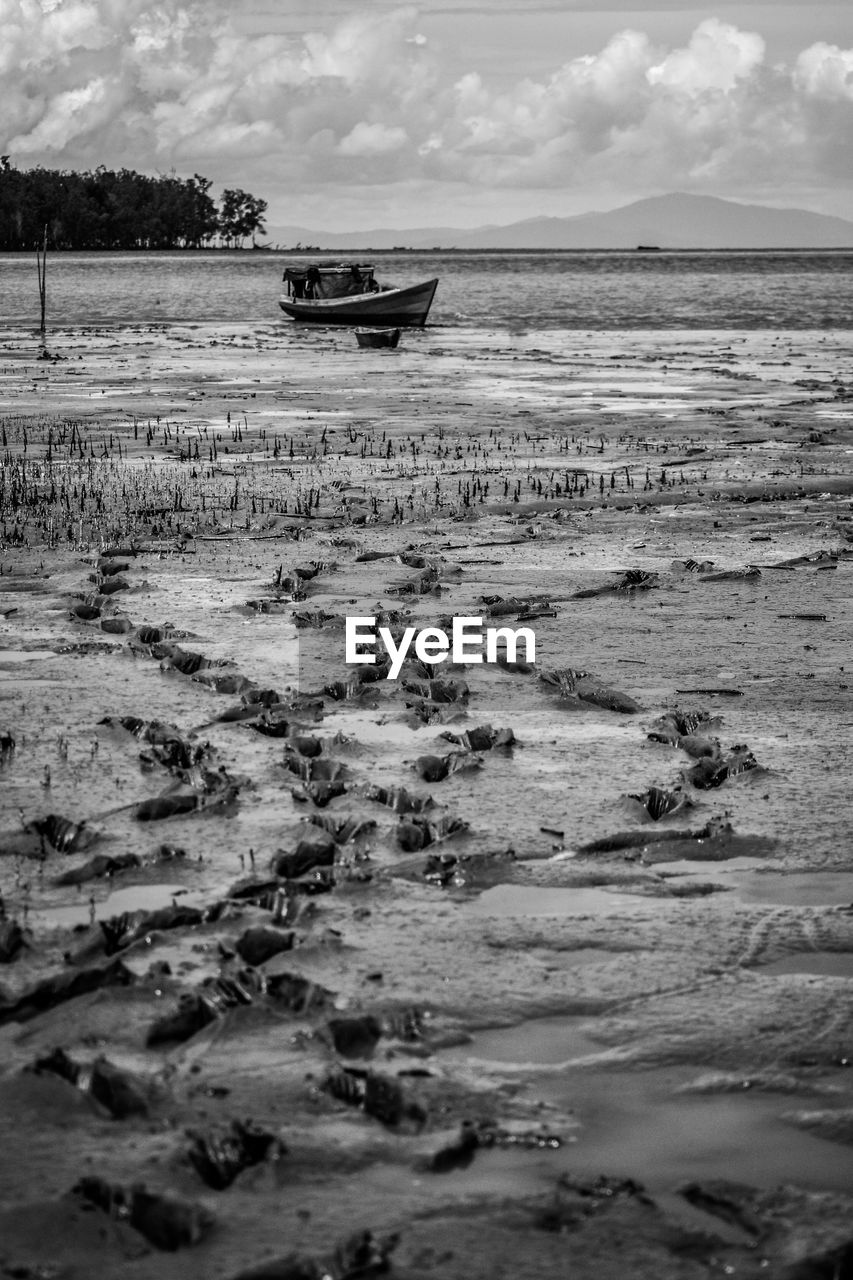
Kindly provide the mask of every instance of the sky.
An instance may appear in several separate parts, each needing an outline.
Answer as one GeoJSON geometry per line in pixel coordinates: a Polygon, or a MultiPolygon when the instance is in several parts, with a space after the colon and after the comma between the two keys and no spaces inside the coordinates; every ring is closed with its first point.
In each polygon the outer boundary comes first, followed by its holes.
{"type": "Polygon", "coordinates": [[[701,0],[588,0],[428,0],[414,6],[375,0],[0,0],[0,150],[19,168],[130,168],[147,173],[204,174],[215,187],[240,187],[268,201],[267,223],[335,231],[378,228],[469,227],[613,208],[645,196],[679,190],[777,206],[794,206],[853,219],[853,0],[800,0],[795,5],[749,0],[709,7],[701,0]]]}

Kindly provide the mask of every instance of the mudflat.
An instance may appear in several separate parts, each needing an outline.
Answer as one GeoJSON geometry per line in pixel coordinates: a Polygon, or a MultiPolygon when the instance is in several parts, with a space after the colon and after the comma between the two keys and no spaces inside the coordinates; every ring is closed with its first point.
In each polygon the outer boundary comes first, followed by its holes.
{"type": "Polygon", "coordinates": [[[397,349],[359,349],[354,333],[276,324],[249,327],[148,325],[50,332],[43,355],[30,334],[7,331],[0,340],[0,894],[0,1134],[0,1274],[24,1277],[252,1277],[557,1278],[832,1277],[853,1267],[853,891],[849,807],[853,598],[853,371],[846,332],[530,332],[430,328],[404,334],[397,349]],[[535,658],[429,665],[410,653],[399,672],[345,663],[346,618],[370,616],[395,636],[468,618],[535,633],[535,658]]]}

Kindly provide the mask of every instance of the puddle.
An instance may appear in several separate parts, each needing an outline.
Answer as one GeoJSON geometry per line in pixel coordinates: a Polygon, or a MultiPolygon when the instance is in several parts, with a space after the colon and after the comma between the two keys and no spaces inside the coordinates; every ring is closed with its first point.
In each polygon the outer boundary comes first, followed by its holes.
{"type": "Polygon", "coordinates": [[[515,1067],[557,1066],[588,1056],[605,1052],[605,1047],[589,1038],[579,1027],[576,1020],[570,1017],[531,1019],[509,1028],[495,1028],[473,1033],[471,1043],[441,1051],[441,1059],[511,1064],[515,1067]]]}
{"type": "Polygon", "coordinates": [[[651,902],[656,906],[666,905],[667,899],[650,899],[644,896],[627,894],[600,888],[552,888],[536,886],[521,886],[504,884],[488,889],[477,898],[465,904],[462,909],[479,915],[498,916],[551,916],[615,914],[651,902]]]}
{"type": "Polygon", "coordinates": [[[823,952],[817,951],[789,955],[760,967],[761,974],[806,974],[844,978],[853,978],[853,952],[823,952]]]}
{"type": "Polygon", "coordinates": [[[695,1067],[632,1073],[577,1068],[547,1078],[537,1076],[537,1093],[573,1112],[581,1124],[574,1143],[554,1155],[555,1167],[586,1173],[617,1170],[644,1183],[653,1193],[670,1190],[688,1180],[722,1178],[768,1188],[788,1181],[804,1187],[848,1193],[853,1181],[853,1148],[825,1141],[807,1133],[793,1134],[779,1116],[790,1107],[790,1099],[755,1093],[696,1096],[674,1095],[679,1085],[696,1076],[695,1067]]]}
{"type": "Polygon", "coordinates": [[[0,651],[0,667],[32,661],[48,659],[58,656],[53,650],[36,650],[6,649],[0,651]]]}
{"type": "MultiPolygon", "coordinates": [[[[151,911],[170,906],[174,897],[182,904],[191,905],[197,895],[187,893],[185,886],[178,884],[155,884],[130,886],[116,891],[100,901],[95,901],[95,920],[105,920],[122,913],[144,910],[151,911]]],[[[79,924],[88,924],[91,918],[89,896],[84,889],[75,905],[52,907],[30,911],[29,918],[53,927],[72,928],[79,924]]]]}
{"type": "Polygon", "coordinates": [[[835,906],[853,903],[853,872],[824,872],[781,874],[765,873],[753,876],[735,877],[733,886],[742,902],[797,906],[835,906]]]}
{"type": "MultiPolygon", "coordinates": [[[[853,1149],[804,1132],[795,1135],[780,1116],[791,1107],[790,1097],[750,1092],[714,1095],[680,1094],[679,1088],[696,1077],[695,1065],[633,1072],[582,1065],[581,1059],[608,1051],[583,1031],[577,1018],[532,1019],[517,1026],[474,1033],[471,1043],[441,1052],[444,1061],[486,1063],[513,1073],[528,1070],[536,1096],[572,1115],[577,1124],[562,1149],[537,1158],[536,1172],[550,1171],[550,1177],[567,1170],[583,1176],[614,1172],[640,1181],[658,1198],[668,1198],[684,1182],[720,1178],[768,1188],[787,1182],[816,1189],[848,1192],[853,1182],[853,1149]]],[[[534,1174],[522,1159],[516,1166],[519,1176],[534,1174]]]]}
{"type": "Polygon", "coordinates": [[[700,879],[709,879],[729,889],[743,903],[800,907],[838,906],[853,903],[853,872],[817,872],[795,873],[773,872],[763,869],[753,873],[756,867],[767,866],[755,859],[742,858],[723,864],[711,862],[695,863],[688,862],[667,864],[666,870],[677,874],[680,882],[695,876],[700,879]]]}
{"type": "Polygon", "coordinates": [[[665,875],[695,875],[703,878],[712,875],[719,879],[729,878],[733,872],[749,872],[766,867],[766,860],[748,856],[740,856],[723,861],[717,860],[699,860],[687,859],[660,864],[660,872],[665,875]]]}

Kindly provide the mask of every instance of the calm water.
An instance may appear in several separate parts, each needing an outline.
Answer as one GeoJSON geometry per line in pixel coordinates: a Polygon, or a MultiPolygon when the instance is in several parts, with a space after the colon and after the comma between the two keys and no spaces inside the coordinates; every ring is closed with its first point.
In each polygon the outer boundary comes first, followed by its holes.
{"type": "MultiPolygon", "coordinates": [[[[713,329],[798,329],[853,328],[853,252],[567,252],[380,254],[374,256],[380,283],[402,285],[437,276],[441,281],[429,319],[432,326],[483,326],[534,329],[704,328],[713,329]]],[[[343,255],[316,255],[303,259],[276,253],[237,252],[53,254],[48,263],[48,322],[58,326],[144,322],[215,323],[289,323],[277,303],[283,266],[325,257],[334,262],[343,255]]],[[[0,328],[38,324],[38,289],[34,255],[0,255],[0,328]]]]}

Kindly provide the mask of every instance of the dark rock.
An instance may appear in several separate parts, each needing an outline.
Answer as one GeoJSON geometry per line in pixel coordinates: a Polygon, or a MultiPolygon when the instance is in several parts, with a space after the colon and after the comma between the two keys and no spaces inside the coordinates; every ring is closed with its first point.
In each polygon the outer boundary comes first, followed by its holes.
{"type": "Polygon", "coordinates": [[[234,884],[228,891],[227,900],[246,901],[260,905],[273,900],[280,888],[277,878],[263,879],[249,877],[234,884]]]}
{"type": "Polygon", "coordinates": [[[414,815],[399,823],[396,832],[398,844],[405,852],[413,852],[424,848],[436,842],[467,831],[468,825],[465,821],[445,815],[435,820],[430,820],[418,815],[414,815]]]}
{"type": "Polygon", "coordinates": [[[134,814],[136,820],[142,822],[163,820],[176,815],[192,812],[198,809],[200,805],[201,797],[195,794],[185,794],[150,798],[137,805],[134,814]]]}
{"type": "Polygon", "coordinates": [[[199,993],[185,993],[180,998],[177,1008],[156,1020],[149,1031],[146,1040],[147,1046],[152,1047],[159,1045],[185,1042],[210,1023],[216,1020],[218,1014],[215,1008],[199,993]]]}
{"type": "Polygon", "coordinates": [[[468,1122],[463,1122],[462,1128],[456,1141],[443,1148],[439,1149],[429,1160],[428,1167],[432,1172],[439,1173],[449,1172],[455,1169],[468,1167],[472,1162],[480,1144],[476,1128],[468,1122]]]}
{"type": "Polygon", "coordinates": [[[284,760],[285,767],[307,782],[335,782],[343,778],[345,774],[345,768],[340,762],[327,758],[307,758],[296,753],[286,753],[284,760]]]}
{"type": "Polygon", "coordinates": [[[679,1194],[691,1205],[757,1238],[762,1236],[765,1230],[760,1218],[751,1206],[755,1193],[751,1187],[721,1180],[711,1180],[704,1183],[693,1182],[680,1189],[679,1194]]]}
{"type": "Polygon", "coordinates": [[[217,671],[203,670],[191,677],[195,682],[205,685],[217,693],[224,695],[233,695],[242,694],[252,687],[248,678],[237,673],[221,673],[217,671]]]}
{"type": "Polygon", "coordinates": [[[373,1277],[386,1274],[391,1268],[390,1255],[398,1243],[398,1239],[396,1235],[377,1240],[368,1229],[355,1234],[335,1247],[332,1263],[333,1274],[341,1280],[369,1280],[373,1277]]]}
{"type": "Polygon", "coordinates": [[[120,1068],[104,1057],[100,1057],[93,1063],[90,1085],[90,1093],[117,1119],[123,1119],[133,1115],[147,1115],[149,1108],[148,1089],[144,1081],[135,1075],[120,1068]]]}
{"type": "Polygon", "coordinates": [[[145,912],[139,920],[135,936],[140,937],[155,931],[167,931],[172,929],[197,926],[204,921],[204,912],[198,908],[173,904],[150,912],[145,912]]]}
{"type": "Polygon", "coordinates": [[[213,1224],[213,1218],[209,1210],[203,1205],[155,1192],[150,1192],[144,1186],[132,1188],[129,1197],[129,1224],[156,1247],[165,1251],[173,1251],[199,1243],[213,1224]]]}
{"type": "Polygon", "coordinates": [[[466,751],[473,752],[487,751],[495,748],[512,746],[515,742],[513,730],[509,728],[493,730],[490,724],[468,730],[458,735],[448,732],[439,735],[444,739],[460,746],[466,751]]]}
{"type": "Polygon", "coordinates": [[[676,812],[685,807],[690,807],[691,801],[679,790],[668,790],[653,786],[644,793],[630,795],[629,799],[636,800],[651,820],[657,822],[669,814],[676,812]]]}
{"type": "Polygon", "coordinates": [[[720,786],[729,778],[760,767],[753,754],[745,745],[733,748],[727,756],[700,760],[697,764],[685,772],[684,777],[697,789],[712,789],[720,786]]]}
{"type": "Polygon", "coordinates": [[[309,817],[308,821],[313,825],[320,828],[329,834],[338,845],[354,842],[371,833],[376,829],[376,822],[371,819],[364,820],[359,818],[339,815],[326,815],[314,814],[309,817]]]}
{"type": "Polygon", "coordinates": [[[672,569],[676,572],[688,572],[704,574],[711,572],[714,567],[714,562],[710,560],[697,561],[691,558],[687,558],[683,560],[676,559],[672,563],[672,569]]]}
{"type": "Polygon", "coordinates": [[[573,593],[571,599],[579,599],[590,598],[611,593],[630,594],[639,591],[649,590],[660,585],[660,579],[658,574],[641,570],[634,569],[625,571],[617,581],[596,587],[586,588],[573,593]]]}
{"type": "Polygon", "coordinates": [[[96,606],[84,603],[76,603],[69,608],[70,618],[86,622],[97,620],[100,616],[101,610],[96,606]]]}
{"type": "Polygon", "coordinates": [[[201,654],[197,652],[183,650],[179,645],[170,644],[167,652],[155,655],[162,658],[162,666],[176,670],[184,675],[191,676],[196,674],[200,671],[208,668],[213,664],[201,654]]]}
{"type": "Polygon", "coordinates": [[[761,573],[760,569],[755,566],[748,566],[744,568],[717,572],[702,575],[700,580],[704,582],[715,582],[735,580],[754,579],[760,577],[761,573]]]}
{"type": "Polygon", "coordinates": [[[482,888],[506,880],[506,868],[516,861],[515,852],[511,849],[496,853],[461,855],[445,852],[428,856],[423,872],[424,879],[443,888],[450,887],[458,888],[471,887],[482,888]]]}
{"type": "Polygon", "coordinates": [[[467,769],[479,768],[482,763],[480,757],[466,751],[452,752],[445,756],[425,755],[417,758],[413,767],[426,782],[435,782],[443,780],[452,774],[467,769]]]}
{"type": "Polygon", "coordinates": [[[332,1037],[335,1051],[344,1058],[367,1058],[371,1056],[382,1034],[382,1023],[372,1014],[353,1017],[343,1017],[330,1020],[327,1025],[332,1037]]]}
{"type": "Polygon", "coordinates": [[[113,960],[109,964],[60,974],[40,981],[11,1001],[0,1002],[0,1024],[10,1021],[25,1021],[38,1014],[76,997],[105,987],[130,985],[134,980],[134,974],[119,960],[113,960]]]}
{"type": "Polygon", "coordinates": [[[151,912],[125,913],[99,921],[96,929],[90,930],[78,948],[66,954],[66,959],[71,963],[87,958],[99,949],[109,956],[114,955],[139,940],[155,932],[163,932],[178,928],[196,926],[204,920],[204,913],[196,908],[174,904],[151,912]]]}
{"type": "Polygon", "coordinates": [[[25,936],[24,931],[16,920],[10,920],[0,919],[0,963],[9,964],[17,958],[25,944],[25,936]]]}
{"type": "Polygon", "coordinates": [[[295,879],[318,867],[334,866],[337,848],[334,837],[327,832],[315,831],[309,838],[301,839],[292,853],[280,851],[273,856],[272,868],[277,876],[289,879],[295,879]]]}
{"type": "Polygon", "coordinates": [[[396,788],[386,788],[378,786],[371,786],[367,792],[367,798],[375,801],[393,809],[400,814],[420,813],[435,806],[435,802],[432,796],[417,796],[410,793],[404,787],[396,788]]]}
{"type": "Polygon", "coordinates": [[[163,643],[171,632],[171,627],[140,626],[136,632],[136,638],[142,645],[154,645],[163,643]]]}
{"type": "Polygon", "coordinates": [[[103,595],[111,595],[122,591],[126,591],[130,589],[130,583],[126,580],[118,576],[113,576],[104,581],[100,582],[98,586],[98,591],[103,595]]]}
{"type": "Polygon", "coordinates": [[[101,619],[101,630],[109,634],[125,634],[133,629],[133,624],[129,617],[123,616],[117,616],[101,619]]]}
{"type": "Polygon", "coordinates": [[[588,1219],[602,1210],[610,1208],[621,1201],[635,1200],[648,1207],[653,1207],[653,1202],[640,1184],[629,1178],[614,1178],[601,1175],[593,1179],[587,1179],[567,1173],[559,1177],[552,1205],[539,1215],[535,1224],[545,1231],[563,1232],[578,1229],[588,1219]]]}
{"type": "Polygon", "coordinates": [[[397,1128],[405,1121],[420,1129],[426,1122],[427,1116],[425,1110],[419,1103],[408,1098],[398,1080],[369,1071],[365,1077],[363,1105],[365,1113],[372,1116],[388,1127],[397,1128]]]}
{"type": "Polygon", "coordinates": [[[54,1074],[74,1085],[78,1084],[81,1068],[62,1048],[57,1047],[48,1054],[36,1060],[26,1069],[36,1074],[54,1074]]]}
{"type": "Polygon", "coordinates": [[[179,846],[168,843],[162,843],[158,847],[154,856],[157,862],[170,861],[186,858],[186,850],[179,846]]]}
{"type": "Polygon", "coordinates": [[[115,855],[96,855],[80,867],[68,871],[57,877],[55,883],[59,885],[67,885],[80,884],[93,880],[111,876],[130,868],[141,866],[141,858],[131,853],[115,855]]]}
{"type": "Polygon", "coordinates": [[[590,673],[569,668],[565,668],[542,673],[540,678],[548,685],[558,690],[562,698],[569,701],[574,700],[598,706],[604,709],[625,714],[637,714],[641,709],[640,705],[627,695],[609,688],[590,673]]]}
{"type": "Polygon", "coordinates": [[[260,1128],[251,1122],[234,1121],[225,1135],[205,1135],[197,1133],[189,1133],[192,1141],[187,1153],[190,1162],[208,1186],[216,1190],[223,1190],[230,1186],[243,1170],[271,1160],[279,1160],[286,1152],[286,1147],[275,1135],[260,1128]]]}
{"type": "MultiPolygon", "coordinates": [[[[306,784],[301,793],[302,797],[313,802],[318,808],[324,808],[334,799],[347,793],[347,788],[342,781],[335,782],[313,782],[306,784]]],[[[294,798],[299,799],[301,795],[296,793],[294,798]]]]}
{"type": "Polygon", "coordinates": [[[56,814],[50,814],[43,818],[26,823],[26,829],[38,835],[42,843],[43,852],[46,845],[61,854],[69,854],[88,847],[98,839],[98,833],[87,827],[85,820],[79,823],[56,814]]]}
{"type": "Polygon", "coordinates": [[[292,949],[294,942],[294,933],[258,924],[247,929],[236,942],[235,949],[241,960],[255,968],[276,955],[292,949]]]}
{"type": "Polygon", "coordinates": [[[365,1073],[354,1069],[345,1068],[331,1072],[326,1078],[321,1087],[326,1092],[342,1103],[352,1106],[360,1106],[364,1103],[365,1091],[365,1073]]]}
{"type": "Polygon", "coordinates": [[[439,704],[448,704],[468,701],[470,689],[464,680],[447,680],[431,679],[425,682],[403,681],[403,690],[429,702],[439,704]]]}
{"type": "Polygon", "coordinates": [[[237,973],[207,978],[195,991],[181,995],[176,1009],[156,1020],[149,1031],[146,1042],[148,1046],[169,1043],[183,1043],[199,1031],[234,1008],[252,1005],[258,996],[263,994],[266,984],[264,977],[251,969],[242,969],[237,973]]]}
{"type": "Polygon", "coordinates": [[[266,989],[278,1008],[283,1007],[289,1012],[299,1016],[308,1016],[326,1009],[334,1000],[334,993],[321,985],[299,975],[283,973],[269,976],[266,989]]]}

